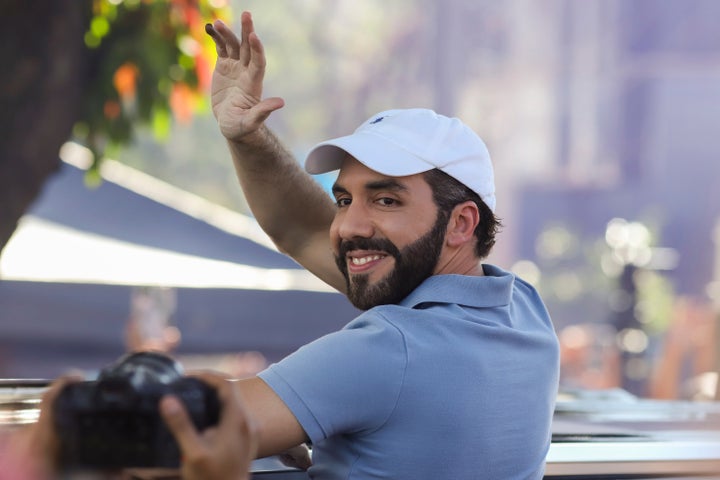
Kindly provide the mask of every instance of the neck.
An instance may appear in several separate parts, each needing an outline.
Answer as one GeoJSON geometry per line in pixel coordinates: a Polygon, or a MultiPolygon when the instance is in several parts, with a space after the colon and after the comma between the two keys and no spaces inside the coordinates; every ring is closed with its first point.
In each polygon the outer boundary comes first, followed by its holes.
{"type": "Polygon", "coordinates": [[[478,259],[476,263],[468,268],[467,272],[463,273],[464,275],[475,276],[484,276],[484,271],[482,265],[478,259]]]}
{"type": "Polygon", "coordinates": [[[459,249],[452,253],[446,252],[442,253],[439,261],[435,269],[434,274],[455,274],[473,276],[484,276],[484,271],[479,259],[475,255],[473,249],[459,249]]]}

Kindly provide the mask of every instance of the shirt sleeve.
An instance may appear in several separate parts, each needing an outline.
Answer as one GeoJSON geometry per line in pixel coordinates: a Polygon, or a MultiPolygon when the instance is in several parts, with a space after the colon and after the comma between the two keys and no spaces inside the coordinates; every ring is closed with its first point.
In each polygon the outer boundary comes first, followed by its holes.
{"type": "Polygon", "coordinates": [[[281,361],[258,374],[281,398],[295,416],[311,440],[316,443],[333,435],[368,432],[381,427],[394,410],[403,382],[407,361],[407,347],[401,331],[378,314],[368,311],[349,324],[344,329],[325,336],[301,348],[281,361]]]}

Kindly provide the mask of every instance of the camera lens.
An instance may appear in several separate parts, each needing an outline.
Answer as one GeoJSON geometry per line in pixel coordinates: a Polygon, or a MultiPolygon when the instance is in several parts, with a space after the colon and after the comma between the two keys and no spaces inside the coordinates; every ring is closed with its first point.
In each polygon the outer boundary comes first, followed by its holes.
{"type": "Polygon", "coordinates": [[[158,383],[167,385],[181,378],[183,374],[182,368],[180,364],[169,357],[163,354],[151,352],[137,352],[122,357],[117,363],[102,371],[99,378],[100,382],[109,381],[114,381],[122,379],[130,384],[133,388],[138,389],[145,385],[158,383]]]}

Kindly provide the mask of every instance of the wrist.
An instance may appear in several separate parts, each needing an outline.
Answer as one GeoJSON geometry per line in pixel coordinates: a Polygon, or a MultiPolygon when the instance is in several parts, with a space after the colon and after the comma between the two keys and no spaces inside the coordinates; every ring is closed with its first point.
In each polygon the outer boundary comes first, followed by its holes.
{"type": "Polygon", "coordinates": [[[277,171],[285,171],[289,168],[300,168],[292,155],[282,144],[272,131],[263,124],[257,129],[233,140],[228,139],[228,144],[238,173],[249,172],[259,173],[263,175],[270,173],[274,182],[277,171]]]}
{"type": "Polygon", "coordinates": [[[272,144],[272,135],[268,128],[262,123],[257,129],[234,138],[225,138],[231,147],[240,150],[248,150],[252,151],[265,149],[272,144]]]}

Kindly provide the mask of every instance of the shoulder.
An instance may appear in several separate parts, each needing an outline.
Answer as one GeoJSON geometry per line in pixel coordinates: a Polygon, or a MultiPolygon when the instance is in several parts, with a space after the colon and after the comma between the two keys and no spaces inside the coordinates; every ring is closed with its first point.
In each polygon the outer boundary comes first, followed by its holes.
{"type": "Polygon", "coordinates": [[[381,426],[392,413],[404,384],[408,361],[407,346],[403,335],[397,327],[384,319],[382,313],[369,311],[361,315],[343,329],[324,336],[306,345],[259,374],[282,399],[295,414],[313,441],[339,433],[373,430],[381,426]]]}
{"type": "Polygon", "coordinates": [[[324,375],[330,374],[366,376],[371,375],[377,378],[395,373],[400,374],[407,361],[407,348],[404,333],[392,319],[397,316],[396,308],[376,307],[363,313],[340,330],[323,336],[305,345],[278,363],[281,368],[303,371],[308,375],[322,371],[324,375]]]}

